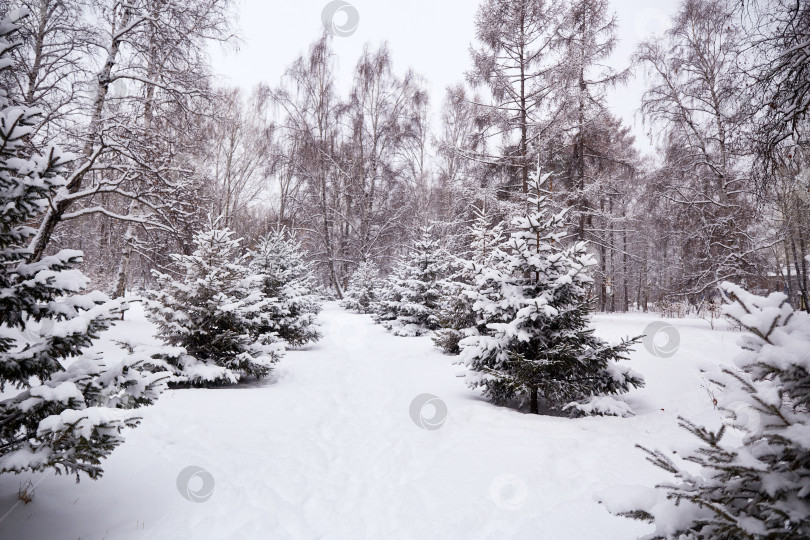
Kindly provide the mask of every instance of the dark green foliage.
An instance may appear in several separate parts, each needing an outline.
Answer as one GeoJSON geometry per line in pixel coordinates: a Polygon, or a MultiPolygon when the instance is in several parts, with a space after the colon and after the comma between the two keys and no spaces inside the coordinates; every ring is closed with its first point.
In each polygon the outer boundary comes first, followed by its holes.
{"type": "Polygon", "coordinates": [[[261,290],[265,297],[274,301],[266,304],[263,315],[269,325],[263,331],[267,333],[272,332],[292,346],[300,346],[317,341],[321,337],[316,322],[316,317],[321,308],[317,297],[311,292],[315,289],[314,280],[309,266],[304,262],[300,247],[283,229],[265,236],[250,256],[249,270],[261,279],[261,290]]]}
{"type": "Polygon", "coordinates": [[[475,271],[475,285],[469,293],[475,302],[474,309],[483,331],[461,340],[462,358],[472,372],[468,377],[470,386],[483,388],[486,395],[496,403],[506,403],[515,399],[529,403],[533,413],[542,408],[551,413],[588,414],[627,414],[625,403],[604,399],[605,395],[624,393],[643,384],[643,378],[615,362],[624,359],[636,339],[611,346],[595,336],[589,326],[592,280],[587,271],[596,263],[582,242],[567,246],[563,243],[565,214],[550,215],[540,188],[548,175],[541,179],[538,174],[531,183],[535,195],[530,198],[531,210],[527,215],[513,219],[514,230],[509,239],[494,252],[489,263],[480,267],[471,266],[475,271]]]}
{"type": "Polygon", "coordinates": [[[277,301],[264,295],[262,276],[252,275],[246,264],[247,255],[239,255],[239,240],[231,238],[233,231],[218,228],[215,222],[195,237],[196,251],[191,255],[173,255],[173,259],[182,271],[182,276],[178,281],[166,274],[155,273],[160,289],[149,294],[151,301],[147,304],[151,319],[159,326],[159,335],[166,343],[179,349],[164,357],[174,370],[176,378],[173,382],[197,385],[234,384],[244,377],[265,377],[271,370],[273,365],[283,354],[283,345],[270,329],[272,321],[268,313],[272,312],[277,301]]]}
{"type": "Polygon", "coordinates": [[[432,236],[431,227],[421,227],[420,235],[407,257],[401,261],[393,275],[388,279],[376,308],[375,320],[397,335],[404,336],[418,336],[439,328],[438,310],[440,301],[444,294],[444,279],[449,266],[449,257],[432,236]]]}
{"type": "Polygon", "coordinates": [[[810,537],[810,372],[810,314],[793,310],[782,293],[773,293],[766,298],[752,295],[736,285],[725,283],[721,286],[729,303],[724,310],[728,317],[748,332],[743,344],[744,352],[734,361],[743,371],[726,368],[713,381],[723,389],[718,403],[726,418],[725,424],[715,431],[680,417],[680,425],[699,441],[699,446],[681,458],[693,465],[687,468],[662,451],[642,448],[651,463],[675,476],[676,482],[659,485],[671,505],[639,509],[633,517],[652,515],[656,518],[655,538],[705,538],[731,540],[797,539],[810,537]],[[741,445],[727,440],[731,429],[743,435],[741,445]]]}
{"type": "MultiPolygon", "coordinates": [[[[76,268],[82,260],[82,252],[67,249],[34,261],[28,245],[36,231],[29,226],[43,218],[50,201],[58,197],[66,182],[63,176],[72,157],[53,146],[41,151],[29,137],[38,120],[38,112],[21,104],[23,100],[0,89],[0,389],[4,391],[0,405],[0,471],[17,473],[51,468],[78,476],[81,471],[95,479],[102,475],[101,461],[123,441],[122,429],[138,425],[139,418],[133,409],[151,403],[162,391],[167,374],[147,372],[144,363],[121,351],[119,355],[108,352],[105,359],[88,350],[102,331],[108,329],[125,305],[120,301],[111,301],[99,292],[84,293],[88,280],[76,268]]],[[[10,37],[16,30],[15,19],[0,19],[0,65],[3,72],[12,67],[8,54],[15,46],[10,37]]]]}
{"type": "Polygon", "coordinates": [[[379,278],[379,269],[375,263],[371,261],[367,261],[361,263],[352,275],[350,279],[341,304],[344,309],[355,311],[362,313],[373,313],[377,303],[380,299],[382,294],[383,281],[379,278]]]}

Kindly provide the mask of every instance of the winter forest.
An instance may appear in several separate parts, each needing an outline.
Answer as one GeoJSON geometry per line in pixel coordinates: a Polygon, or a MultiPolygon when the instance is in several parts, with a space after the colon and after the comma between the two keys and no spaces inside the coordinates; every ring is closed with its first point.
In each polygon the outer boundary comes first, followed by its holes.
{"type": "Polygon", "coordinates": [[[411,11],[426,28],[412,28],[407,39],[363,40],[357,31],[376,17],[397,18],[391,5],[340,0],[294,3],[221,0],[0,0],[0,539],[549,539],[803,539],[810,531],[810,0],[674,0],[654,14],[661,26],[628,43],[621,17],[651,10],[627,0],[446,0],[460,15],[446,21],[416,0],[411,11]],[[242,32],[248,6],[272,10],[271,35],[306,14],[308,35],[289,30],[287,46],[258,52],[286,66],[278,77],[251,66],[259,84],[238,84],[219,71],[254,45],[242,32]],[[434,37],[428,23],[447,29],[447,43],[463,30],[464,66],[450,59],[450,48],[431,50],[431,60],[457,80],[442,88],[403,58],[434,37]],[[362,53],[346,57],[350,42],[362,53]]]}

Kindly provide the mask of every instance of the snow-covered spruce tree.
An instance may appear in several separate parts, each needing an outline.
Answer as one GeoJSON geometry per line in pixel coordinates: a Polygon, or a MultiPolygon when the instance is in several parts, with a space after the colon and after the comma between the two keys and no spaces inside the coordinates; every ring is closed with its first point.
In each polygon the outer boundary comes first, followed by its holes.
{"type": "Polygon", "coordinates": [[[678,482],[658,485],[668,499],[624,514],[638,518],[656,520],[656,531],[650,538],[670,538],[743,540],[810,538],[810,314],[793,310],[783,293],[772,293],[767,298],[754,295],[735,285],[724,283],[721,287],[728,302],[724,309],[725,314],[747,332],[742,344],[744,351],[734,360],[739,370],[725,368],[715,380],[723,388],[718,405],[729,421],[716,431],[681,418],[680,425],[699,439],[699,446],[684,457],[685,461],[699,465],[700,471],[689,471],[662,451],[643,448],[652,463],[674,475],[678,482]],[[741,444],[727,441],[728,426],[743,433],[741,444]]]}
{"type": "Polygon", "coordinates": [[[264,315],[269,322],[266,332],[274,332],[292,346],[301,346],[321,338],[316,321],[316,317],[321,308],[317,296],[313,294],[315,280],[308,264],[304,262],[299,244],[286,233],[284,229],[279,229],[265,236],[251,253],[249,265],[250,271],[261,279],[261,289],[265,297],[276,300],[265,304],[264,315]]]}
{"type": "Polygon", "coordinates": [[[437,312],[439,301],[442,296],[443,279],[449,269],[449,256],[436,240],[432,237],[431,226],[420,227],[420,235],[405,258],[399,262],[394,273],[386,282],[382,296],[377,306],[375,320],[398,336],[418,336],[439,328],[437,312]]]}
{"type": "MultiPolygon", "coordinates": [[[[32,251],[27,247],[35,232],[29,225],[40,220],[48,206],[48,198],[65,187],[64,167],[72,158],[53,146],[39,154],[28,137],[38,121],[38,112],[22,105],[22,100],[0,89],[0,388],[3,392],[0,404],[0,472],[34,471],[49,468],[78,476],[81,471],[95,479],[102,475],[101,460],[123,441],[122,430],[140,422],[135,408],[151,403],[161,392],[168,374],[145,371],[142,364],[122,351],[119,356],[88,351],[100,332],[108,328],[124,307],[121,301],[111,301],[99,292],[82,293],[89,281],[75,268],[82,260],[82,252],[67,249],[30,263],[32,251]]],[[[0,21],[0,70],[12,68],[10,52],[16,45],[11,38],[24,11],[15,11],[0,21]]]]}
{"type": "Polygon", "coordinates": [[[635,339],[611,346],[595,336],[589,326],[589,316],[592,305],[589,289],[593,282],[587,270],[595,264],[583,241],[564,246],[564,212],[556,214],[550,212],[542,187],[550,175],[541,176],[538,170],[530,179],[529,213],[512,221],[514,231],[493,255],[491,265],[477,269],[473,291],[474,309],[485,333],[464,338],[461,342],[461,360],[472,371],[468,375],[469,386],[483,388],[485,395],[497,403],[507,403],[514,399],[530,403],[530,412],[537,413],[542,409],[550,413],[589,414],[624,414],[629,412],[625,404],[607,397],[643,385],[643,378],[615,362],[624,359],[635,339]]]}
{"type": "Polygon", "coordinates": [[[372,261],[365,261],[360,263],[350,278],[348,285],[344,293],[344,298],[341,302],[341,306],[345,309],[359,312],[360,313],[372,313],[379,298],[383,287],[383,280],[379,278],[380,271],[378,266],[372,261]]]}
{"type": "Polygon", "coordinates": [[[459,343],[465,337],[479,334],[484,328],[479,329],[478,316],[474,308],[475,292],[467,293],[474,290],[476,273],[482,268],[488,266],[492,261],[492,256],[503,240],[503,225],[499,223],[493,226],[491,217],[485,209],[474,208],[475,219],[470,227],[467,242],[469,249],[464,258],[456,258],[450,265],[456,271],[447,279],[439,305],[437,317],[441,328],[435,332],[433,339],[435,345],[448,354],[459,354],[461,350],[459,343]]]}
{"type": "Polygon", "coordinates": [[[266,331],[272,323],[265,314],[277,300],[265,296],[262,291],[262,277],[253,275],[246,264],[248,255],[240,255],[240,240],[232,238],[233,232],[226,228],[219,228],[217,219],[193,238],[196,248],[192,255],[171,255],[181,274],[178,280],[169,275],[154,271],[159,290],[148,292],[147,308],[150,319],[158,325],[160,338],[177,349],[164,358],[173,369],[176,377],[173,382],[192,385],[233,384],[245,377],[264,377],[271,371],[272,365],[283,355],[284,345],[275,334],[266,331]]]}

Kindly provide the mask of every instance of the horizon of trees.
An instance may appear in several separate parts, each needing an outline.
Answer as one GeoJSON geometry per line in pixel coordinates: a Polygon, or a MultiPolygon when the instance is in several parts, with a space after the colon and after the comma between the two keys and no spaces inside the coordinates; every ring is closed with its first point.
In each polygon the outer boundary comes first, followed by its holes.
{"type": "Polygon", "coordinates": [[[367,45],[355,65],[350,90],[338,91],[330,35],[325,33],[290,63],[280,83],[247,90],[217,86],[207,53],[212,43],[234,43],[233,0],[72,0],[3,0],[2,9],[28,8],[14,70],[1,81],[42,111],[42,123],[31,137],[39,145],[56,143],[73,154],[67,188],[54,195],[31,246],[34,260],[68,246],[85,251],[84,269],[96,286],[121,297],[126,291],[153,285],[152,271],[173,272],[168,253],[190,253],[191,239],[213,215],[243,238],[246,249],[271,230],[286,227],[306,250],[326,291],[340,299],[355,268],[370,261],[389,273],[425,225],[451,254],[465,252],[469,226],[483,210],[496,225],[523,203],[528,173],[539,165],[552,174],[552,204],[569,212],[569,239],[586,240],[598,263],[594,271],[597,308],[604,311],[705,309],[717,296],[717,283],[731,280],[755,291],[784,290],[796,308],[808,309],[807,254],[810,231],[809,156],[806,138],[808,4],[800,0],[765,0],[742,5],[726,0],[683,0],[670,30],[641,42],[627,70],[604,64],[616,45],[616,19],[607,0],[484,0],[479,7],[466,79],[446,89],[444,96],[431,96],[418,71],[396,72],[389,45],[367,45]],[[639,155],[629,128],[606,108],[606,92],[625,83],[631,68],[645,75],[646,90],[639,108],[646,125],[659,134],[654,158],[639,155]],[[438,109],[431,126],[431,105],[438,109]]]}

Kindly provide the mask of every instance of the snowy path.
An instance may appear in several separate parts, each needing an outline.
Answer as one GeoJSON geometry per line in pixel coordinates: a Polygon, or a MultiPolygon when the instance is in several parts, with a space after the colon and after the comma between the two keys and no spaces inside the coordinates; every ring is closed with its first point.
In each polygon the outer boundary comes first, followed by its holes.
{"type": "MultiPolygon", "coordinates": [[[[678,403],[707,402],[696,368],[682,359],[706,355],[706,338],[683,344],[679,362],[658,359],[641,350],[634,355],[634,367],[649,377],[649,386],[629,399],[640,415],[630,419],[594,418],[574,420],[533,416],[492,406],[465,387],[451,358],[438,353],[428,338],[397,338],[371,323],[369,317],[345,313],[332,303],[322,312],[325,339],[308,350],[289,352],[269,382],[249,388],[169,391],[144,416],[144,422],[107,461],[104,478],[97,482],[45,475],[32,478],[40,483],[33,503],[15,506],[17,486],[28,477],[0,477],[0,539],[223,539],[328,539],[506,539],[628,539],[649,531],[647,525],[611,516],[595,499],[595,495],[617,485],[651,485],[663,478],[633,446],[638,442],[657,446],[684,438],[674,425],[676,413],[696,414],[678,403]],[[436,431],[419,428],[408,415],[412,400],[425,392],[441,397],[449,412],[445,423],[436,431]],[[216,485],[209,500],[197,503],[182,498],[175,483],[181,470],[192,465],[208,470],[216,485]]],[[[639,332],[650,319],[641,318],[636,322],[605,320],[603,333],[612,338],[639,332]]],[[[727,333],[696,330],[710,336],[710,346],[727,356],[734,338],[727,333]]],[[[144,331],[148,323],[134,321],[128,331],[144,331]]],[[[202,480],[194,479],[190,489],[200,489],[202,480]]]]}

